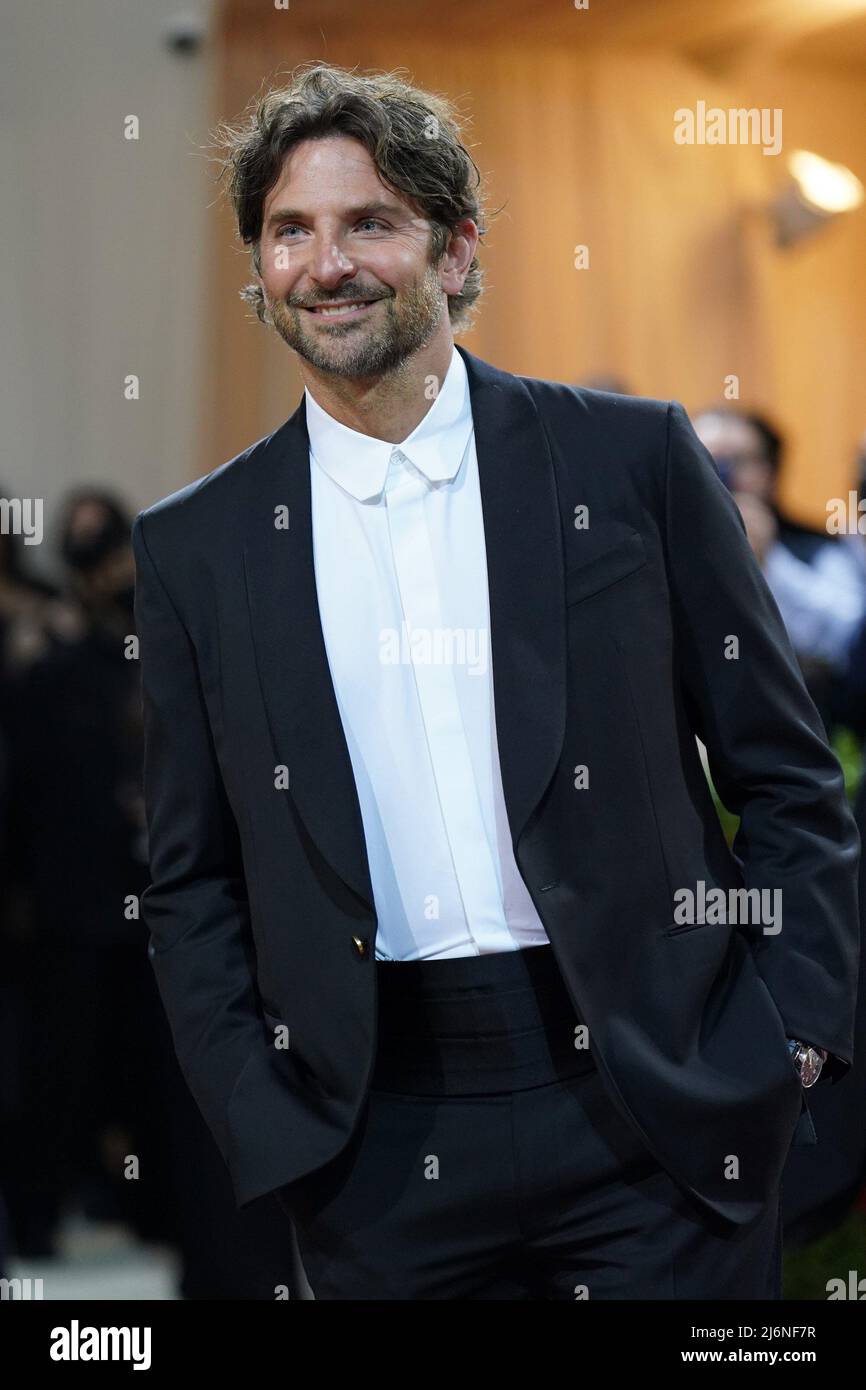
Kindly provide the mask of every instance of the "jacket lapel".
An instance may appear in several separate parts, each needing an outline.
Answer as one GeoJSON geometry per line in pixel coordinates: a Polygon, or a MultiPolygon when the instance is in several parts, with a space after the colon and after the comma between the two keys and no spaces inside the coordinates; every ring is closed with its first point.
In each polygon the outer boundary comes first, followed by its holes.
{"type": "MultiPolygon", "coordinates": [[[[531,396],[518,379],[487,364],[458,346],[468,371],[478,460],[487,558],[495,714],[502,781],[514,845],[559,764],[565,724],[566,625],[560,515],[549,448],[531,396]]],[[[274,762],[288,767],[290,801],[320,854],[372,911],[374,906],[360,806],[325,647],[315,585],[308,437],[303,397],[297,411],[268,441],[256,467],[244,527],[244,559],[249,610],[260,681],[274,748],[274,762]],[[278,509],[288,507],[289,529],[275,527],[278,509]]]]}

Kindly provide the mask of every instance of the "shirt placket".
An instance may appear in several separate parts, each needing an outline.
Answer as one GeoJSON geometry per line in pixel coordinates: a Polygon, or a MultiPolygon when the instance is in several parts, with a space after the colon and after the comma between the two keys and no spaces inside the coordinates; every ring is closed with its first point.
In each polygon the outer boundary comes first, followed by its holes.
{"type": "Polygon", "coordinates": [[[445,633],[433,554],[424,503],[428,485],[398,450],[392,452],[385,493],[391,546],[418,699],[442,815],[467,925],[478,951],[499,950],[505,925],[498,879],[490,852],[459,703],[453,667],[445,658],[437,659],[436,633],[445,633]],[[412,633],[428,635],[430,660],[413,658],[412,633]]]}

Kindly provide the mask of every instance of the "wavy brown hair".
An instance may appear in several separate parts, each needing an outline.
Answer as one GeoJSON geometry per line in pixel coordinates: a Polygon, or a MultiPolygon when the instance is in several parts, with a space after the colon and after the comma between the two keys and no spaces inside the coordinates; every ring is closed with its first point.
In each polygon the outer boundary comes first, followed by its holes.
{"type": "MultiPolygon", "coordinates": [[[[278,180],[288,153],[302,140],[345,134],[360,141],[370,154],[383,181],[414,204],[431,224],[431,256],[434,266],[440,259],[458,220],[472,217],[483,235],[483,179],[463,140],[463,122],[448,99],[415,87],[393,72],[359,72],[315,61],[292,71],[289,83],[251,101],[239,125],[218,127],[217,143],[222,151],[220,170],[234,209],[240,239],[250,247],[254,270],[261,275],[261,239],[265,198],[278,180]]],[[[473,309],[483,292],[483,271],[475,255],[460,294],[447,298],[452,330],[459,332],[471,326],[473,309]]],[[[269,322],[261,287],[252,282],[239,293],[254,307],[261,322],[269,322]]]]}

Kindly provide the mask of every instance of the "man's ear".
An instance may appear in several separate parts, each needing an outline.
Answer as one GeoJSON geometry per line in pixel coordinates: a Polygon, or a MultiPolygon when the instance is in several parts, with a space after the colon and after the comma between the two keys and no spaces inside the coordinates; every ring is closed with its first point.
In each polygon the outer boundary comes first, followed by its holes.
{"type": "Polygon", "coordinates": [[[267,296],[264,283],[260,271],[260,246],[257,246],[254,250],[252,257],[252,276],[255,283],[262,295],[262,300],[261,315],[265,324],[272,325],[272,320],[267,305],[267,296]]]}
{"type": "Polygon", "coordinates": [[[251,257],[252,271],[253,277],[259,289],[264,293],[264,284],[261,273],[261,242],[257,241],[253,247],[251,257]]]}
{"type": "Polygon", "coordinates": [[[478,244],[479,236],[477,225],[471,218],[464,218],[454,228],[439,263],[440,283],[444,291],[450,295],[457,295],[461,292],[478,244]]]}

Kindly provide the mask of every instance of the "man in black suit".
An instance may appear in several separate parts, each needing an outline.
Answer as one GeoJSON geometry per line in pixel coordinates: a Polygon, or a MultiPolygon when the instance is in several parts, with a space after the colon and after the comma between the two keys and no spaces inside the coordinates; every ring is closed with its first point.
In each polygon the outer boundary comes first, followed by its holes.
{"type": "Polygon", "coordinates": [[[831,751],[734,503],[680,405],[584,390],[503,372],[453,344],[480,293],[478,176],[447,105],[395,78],[315,65],[266,98],[230,140],[226,164],[241,236],[252,247],[256,278],[245,294],[297,355],[307,391],[288,422],[215,471],[139,514],[134,527],[146,745],[145,784],[152,882],[143,898],[151,955],[185,1076],[228,1164],[239,1207],[272,1192],[292,1218],[316,1298],[780,1298],[779,1180],[791,1142],[815,1142],[805,1094],[820,1071],[834,1083],[851,1067],[856,973],[858,836],[831,751]],[[726,844],[701,764],[699,737],[723,802],[742,818],[733,854],[726,844]]]}

